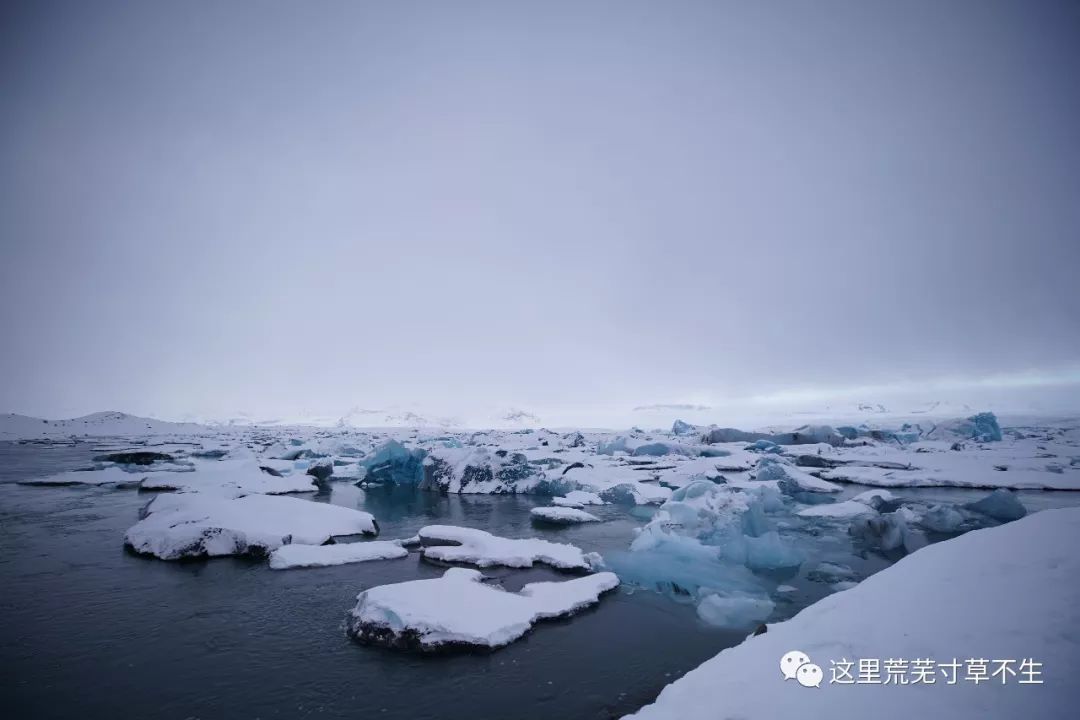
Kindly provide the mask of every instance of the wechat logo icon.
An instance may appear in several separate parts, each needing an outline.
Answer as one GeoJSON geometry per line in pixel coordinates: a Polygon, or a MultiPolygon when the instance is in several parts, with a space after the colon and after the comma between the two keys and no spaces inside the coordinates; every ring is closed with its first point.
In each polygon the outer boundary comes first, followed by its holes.
{"type": "Polygon", "coordinates": [[[789,651],[780,658],[780,669],[785,681],[795,679],[801,686],[809,688],[811,687],[820,688],[823,677],[823,670],[817,665],[812,663],[808,655],[800,651],[789,651]]]}

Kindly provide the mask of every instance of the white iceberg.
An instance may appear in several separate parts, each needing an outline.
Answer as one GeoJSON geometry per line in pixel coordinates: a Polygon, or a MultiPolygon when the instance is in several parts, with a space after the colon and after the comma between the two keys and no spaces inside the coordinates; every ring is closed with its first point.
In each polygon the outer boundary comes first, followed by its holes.
{"type": "Polygon", "coordinates": [[[616,588],[619,583],[616,574],[605,572],[561,582],[539,582],[526,585],[516,594],[483,583],[484,577],[478,570],[451,567],[441,578],[413,581],[375,587],[360,593],[347,621],[349,634],[361,641],[394,646],[432,650],[447,647],[502,647],[523,636],[538,620],[566,616],[597,603],[602,594],[616,588]]]}
{"type": "Polygon", "coordinates": [[[202,493],[159,494],[146,508],[146,516],[126,532],[124,544],[137,553],[151,555],[164,560],[266,553],[288,544],[321,545],[337,535],[378,534],[378,527],[372,514],[350,508],[281,496],[257,494],[234,498],[202,493]]]}
{"type": "Polygon", "coordinates": [[[574,508],[553,506],[554,507],[535,507],[530,512],[533,519],[553,524],[561,524],[566,525],[601,521],[598,517],[582,510],[574,508]]]}
{"type": "Polygon", "coordinates": [[[773,612],[775,605],[767,596],[734,592],[725,595],[717,594],[706,595],[697,605],[697,615],[709,625],[731,629],[749,629],[766,620],[773,612]]]}
{"type": "Polygon", "coordinates": [[[593,556],[585,554],[576,546],[537,539],[510,539],[497,536],[482,530],[453,526],[433,525],[421,528],[418,534],[424,546],[422,552],[425,558],[450,563],[466,563],[481,567],[499,566],[512,567],[531,567],[535,563],[542,563],[558,569],[569,570],[590,570],[595,562],[593,556]]]}
{"type": "Polygon", "coordinates": [[[408,551],[397,541],[371,541],[320,545],[291,544],[282,546],[272,552],[269,558],[270,569],[284,569],[322,567],[377,560],[395,559],[408,556],[408,551]]]}

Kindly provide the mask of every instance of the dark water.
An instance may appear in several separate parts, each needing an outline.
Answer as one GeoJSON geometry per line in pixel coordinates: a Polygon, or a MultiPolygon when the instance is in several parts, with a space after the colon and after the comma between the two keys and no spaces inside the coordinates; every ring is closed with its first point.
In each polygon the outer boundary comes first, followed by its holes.
{"type": "MultiPolygon", "coordinates": [[[[442,574],[442,569],[421,562],[414,553],[408,559],[307,570],[272,572],[263,563],[236,559],[177,564],[131,556],[122,549],[122,537],[150,496],[129,490],[29,487],[12,484],[18,479],[84,466],[93,452],[87,447],[45,449],[0,443],[0,706],[8,718],[328,718],[598,718],[618,716],[651,701],[664,685],[743,637],[708,627],[697,620],[694,609],[650,592],[619,592],[605,597],[597,608],[568,620],[542,623],[526,638],[494,653],[426,657],[356,645],[344,635],[342,620],[359,590],[368,586],[442,574]]],[[[602,508],[609,522],[546,532],[530,525],[527,512],[535,503],[525,498],[366,494],[346,484],[328,500],[361,506],[377,515],[385,538],[404,537],[435,521],[480,527],[507,536],[543,535],[597,551],[628,546],[633,528],[643,522],[618,509],[602,508]]],[[[550,570],[492,571],[511,590],[538,579],[565,579],[550,570]]]]}

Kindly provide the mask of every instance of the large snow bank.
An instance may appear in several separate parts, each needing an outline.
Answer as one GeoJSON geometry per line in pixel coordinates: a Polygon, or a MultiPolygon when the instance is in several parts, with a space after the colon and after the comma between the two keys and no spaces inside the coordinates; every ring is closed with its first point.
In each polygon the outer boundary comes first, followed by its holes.
{"type": "Polygon", "coordinates": [[[406,582],[375,587],[360,593],[348,619],[348,632],[360,641],[430,650],[448,646],[474,646],[497,648],[508,644],[524,635],[537,620],[568,615],[596,603],[602,594],[617,587],[620,582],[613,573],[600,573],[562,582],[543,582],[528,584],[518,593],[511,593],[483,583],[484,577],[478,570],[451,567],[441,578],[406,582]]]}
{"type": "Polygon", "coordinates": [[[192,557],[209,557],[266,553],[288,544],[320,545],[336,535],[377,534],[378,528],[372,515],[355,509],[286,497],[256,494],[238,498],[231,498],[201,493],[160,494],[146,508],[146,516],[126,532],[125,544],[136,552],[170,560],[192,557]]]}
{"type": "Polygon", "coordinates": [[[993,718],[1073,718],[1076,714],[1076,668],[1080,666],[1080,587],[1080,556],[1075,551],[1075,539],[1080,536],[1080,509],[1047,510],[1007,525],[977,531],[923,549],[848,590],[826,597],[790,620],[723,652],[667,687],[653,703],[632,716],[641,720],[695,720],[812,717],[897,719],[949,717],[957,720],[993,718]],[[860,660],[879,661],[880,681],[886,677],[885,660],[905,660],[908,684],[850,683],[838,670],[842,684],[832,682],[834,663],[854,662],[851,674],[858,680],[860,660]],[[824,671],[820,688],[807,688],[780,675],[780,659],[792,651],[803,653],[824,671]],[[911,682],[916,658],[932,661],[933,684],[911,682]],[[1037,675],[1024,675],[1021,663],[1027,657],[1040,664],[1037,675]],[[987,660],[983,682],[969,680],[980,659],[987,660]],[[1004,674],[984,679],[997,669],[996,660],[1012,660],[1004,674]],[[950,683],[952,669],[943,666],[956,659],[960,664],[955,684],[950,683]],[[1042,680],[1041,684],[1020,684],[1023,679],[1042,680]]]}

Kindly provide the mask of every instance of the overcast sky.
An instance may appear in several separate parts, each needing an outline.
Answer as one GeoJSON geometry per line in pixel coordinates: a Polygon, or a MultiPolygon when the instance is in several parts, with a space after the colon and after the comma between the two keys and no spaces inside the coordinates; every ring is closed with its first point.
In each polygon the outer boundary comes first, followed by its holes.
{"type": "Polygon", "coordinates": [[[1077,397],[1080,363],[1080,3],[1035,1],[789,2],[42,2],[0,4],[0,410],[56,417],[112,408],[164,417],[343,413],[350,408],[411,407],[473,419],[485,408],[518,408],[588,423],[594,410],[661,404],[728,405],[866,399],[907,388],[932,394],[967,388],[1039,388],[1054,398],[1077,397]]]}

